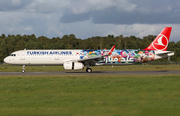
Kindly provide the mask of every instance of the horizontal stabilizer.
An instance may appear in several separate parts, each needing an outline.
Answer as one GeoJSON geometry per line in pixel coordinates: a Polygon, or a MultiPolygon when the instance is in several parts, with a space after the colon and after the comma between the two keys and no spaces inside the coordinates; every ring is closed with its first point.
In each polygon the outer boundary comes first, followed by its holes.
{"type": "Polygon", "coordinates": [[[156,61],[158,59],[160,59],[172,56],[174,55],[174,52],[172,51],[155,51],[155,57],[156,61]]]}

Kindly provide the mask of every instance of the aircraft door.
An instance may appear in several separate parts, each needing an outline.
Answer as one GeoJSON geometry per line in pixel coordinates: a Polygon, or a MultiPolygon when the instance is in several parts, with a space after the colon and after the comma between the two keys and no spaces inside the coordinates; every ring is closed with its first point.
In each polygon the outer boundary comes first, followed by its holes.
{"type": "Polygon", "coordinates": [[[23,51],[20,56],[21,61],[22,60],[25,60],[25,51],[23,51]]]}

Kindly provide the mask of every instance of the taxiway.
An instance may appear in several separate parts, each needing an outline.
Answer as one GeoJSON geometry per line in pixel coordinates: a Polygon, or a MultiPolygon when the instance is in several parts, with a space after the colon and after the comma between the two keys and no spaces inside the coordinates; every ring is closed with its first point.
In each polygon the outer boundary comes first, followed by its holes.
{"type": "Polygon", "coordinates": [[[0,76],[9,76],[7,75],[11,76],[24,75],[179,75],[180,73],[180,71],[178,70],[174,70],[170,71],[166,70],[161,70],[163,71],[94,71],[91,73],[87,73],[83,71],[66,71],[50,72],[24,72],[26,73],[18,72],[0,72],[0,76]]]}

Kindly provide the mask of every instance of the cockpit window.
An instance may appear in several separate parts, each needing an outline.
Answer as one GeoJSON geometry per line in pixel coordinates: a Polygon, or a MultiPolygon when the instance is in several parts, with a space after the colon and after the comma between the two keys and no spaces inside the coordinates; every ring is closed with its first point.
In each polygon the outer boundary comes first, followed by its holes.
{"type": "Polygon", "coordinates": [[[16,54],[10,54],[10,56],[16,56],[16,54]]]}

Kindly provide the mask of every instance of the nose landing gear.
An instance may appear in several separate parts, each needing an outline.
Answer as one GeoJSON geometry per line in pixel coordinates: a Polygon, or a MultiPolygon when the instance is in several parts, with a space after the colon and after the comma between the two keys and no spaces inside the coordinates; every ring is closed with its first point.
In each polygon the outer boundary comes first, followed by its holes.
{"type": "Polygon", "coordinates": [[[22,69],[22,73],[25,73],[25,65],[23,65],[22,69]]]}

